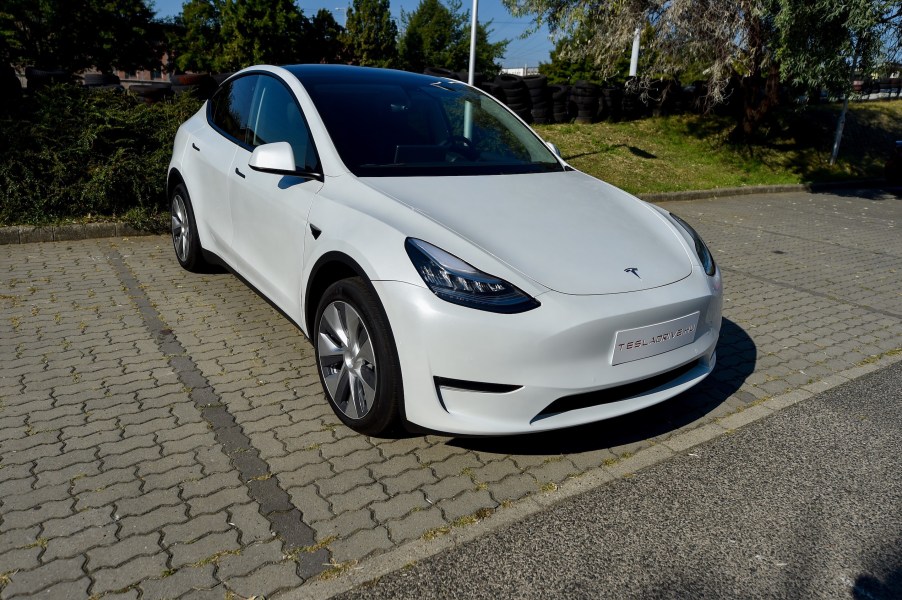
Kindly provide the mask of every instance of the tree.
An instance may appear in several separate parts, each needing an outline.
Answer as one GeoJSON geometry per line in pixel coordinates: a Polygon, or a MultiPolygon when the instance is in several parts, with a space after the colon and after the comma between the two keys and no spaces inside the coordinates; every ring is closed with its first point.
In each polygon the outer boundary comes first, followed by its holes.
{"type": "Polygon", "coordinates": [[[222,0],[190,0],[183,5],[182,13],[176,18],[176,26],[173,38],[170,42],[171,57],[178,71],[206,72],[214,70],[214,59],[222,54],[223,46],[221,32],[222,22],[221,18],[222,0]]]}
{"type": "Polygon", "coordinates": [[[162,32],[145,0],[84,0],[78,3],[67,0],[5,0],[0,11],[0,33],[3,37],[0,47],[6,55],[7,60],[19,66],[30,65],[46,68],[62,68],[73,72],[93,67],[105,72],[115,69],[129,70],[158,67],[161,54],[162,32]]]}
{"type": "Polygon", "coordinates": [[[309,45],[311,49],[311,61],[321,63],[334,63],[340,61],[344,53],[344,48],[342,42],[342,37],[344,33],[344,29],[335,19],[330,11],[326,9],[320,9],[310,22],[309,45]]]}
{"type": "MultiPolygon", "coordinates": [[[[653,56],[649,70],[642,72],[640,82],[647,85],[652,77],[677,75],[686,67],[703,65],[708,78],[708,99],[710,104],[725,102],[733,92],[739,94],[742,107],[735,132],[737,138],[750,138],[778,100],[780,76],[801,75],[823,81],[838,78],[837,72],[848,73],[847,58],[829,61],[819,75],[810,69],[811,64],[799,59],[796,67],[781,70],[781,62],[790,57],[800,58],[811,48],[799,44],[802,31],[794,15],[803,15],[805,26],[813,39],[830,40],[837,36],[837,25],[843,31],[841,37],[852,39],[869,29],[839,15],[847,4],[861,8],[846,11],[847,15],[867,13],[872,8],[885,19],[895,15],[898,30],[899,0],[852,0],[842,3],[831,0],[628,0],[585,3],[580,0],[504,0],[515,15],[534,14],[540,22],[546,22],[553,33],[573,37],[565,50],[591,59],[605,77],[612,75],[611,67],[630,48],[636,28],[647,24],[653,31],[643,50],[653,56]],[[797,34],[787,33],[794,28],[797,34]]],[[[872,27],[868,38],[880,37],[880,32],[872,27]]],[[[825,53],[835,46],[828,43],[825,53]]]]}
{"type": "MultiPolygon", "coordinates": [[[[461,0],[450,0],[446,6],[439,0],[422,0],[412,13],[401,13],[404,31],[399,44],[400,61],[404,69],[420,73],[427,67],[439,67],[459,71],[468,69],[470,48],[470,12],[462,10],[461,0]]],[[[500,70],[498,60],[504,53],[509,42],[505,40],[494,43],[489,42],[489,24],[479,23],[477,27],[477,44],[476,71],[496,75],[500,70]]]]}
{"type": "Polygon", "coordinates": [[[353,0],[353,5],[348,7],[345,31],[342,40],[352,62],[364,66],[391,67],[397,64],[397,25],[391,17],[389,0],[353,0]]]}
{"type": "Polygon", "coordinates": [[[260,63],[280,64],[304,62],[308,57],[304,34],[310,25],[293,0],[225,0],[221,9],[221,28],[222,52],[213,59],[214,70],[231,71],[260,63]]]}

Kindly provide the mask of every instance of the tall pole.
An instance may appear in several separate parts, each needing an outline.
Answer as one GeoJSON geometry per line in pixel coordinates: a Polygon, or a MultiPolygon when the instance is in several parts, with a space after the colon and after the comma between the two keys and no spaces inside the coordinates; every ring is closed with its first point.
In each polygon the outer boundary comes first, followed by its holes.
{"type": "Polygon", "coordinates": [[[475,79],[476,57],[477,32],[478,14],[478,0],[473,0],[471,23],[471,31],[470,50],[468,84],[474,85],[475,79]]]}
{"type": "MultiPolygon", "coordinates": [[[[471,23],[471,29],[470,52],[468,80],[469,85],[475,85],[476,52],[477,36],[478,10],[478,0],[473,0],[471,23]]],[[[472,113],[473,107],[470,101],[465,101],[464,128],[464,138],[472,139],[473,118],[472,113]]]]}
{"type": "Polygon", "coordinates": [[[637,26],[634,35],[631,58],[629,76],[634,78],[637,74],[640,45],[640,40],[641,28],[637,26]]]}

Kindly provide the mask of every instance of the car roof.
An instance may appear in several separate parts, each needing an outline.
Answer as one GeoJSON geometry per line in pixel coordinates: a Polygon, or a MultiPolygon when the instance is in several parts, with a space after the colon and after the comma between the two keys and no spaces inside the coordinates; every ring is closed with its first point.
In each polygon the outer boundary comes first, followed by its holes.
{"type": "Polygon", "coordinates": [[[346,65],[320,64],[301,64],[282,67],[297,77],[301,83],[314,85],[322,83],[339,84],[345,83],[352,84],[413,85],[432,83],[441,78],[397,70],[346,65]]]}

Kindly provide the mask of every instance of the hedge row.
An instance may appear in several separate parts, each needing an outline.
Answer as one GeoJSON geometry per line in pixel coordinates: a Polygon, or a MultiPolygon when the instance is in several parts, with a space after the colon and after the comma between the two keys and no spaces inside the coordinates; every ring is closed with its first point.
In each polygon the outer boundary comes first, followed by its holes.
{"type": "Polygon", "coordinates": [[[68,85],[51,85],[23,98],[0,115],[0,135],[5,142],[0,147],[0,225],[57,223],[69,219],[132,217],[131,221],[146,222],[167,211],[165,176],[175,133],[179,125],[199,108],[201,101],[187,93],[149,106],[137,96],[120,90],[93,89],[68,85]]]}

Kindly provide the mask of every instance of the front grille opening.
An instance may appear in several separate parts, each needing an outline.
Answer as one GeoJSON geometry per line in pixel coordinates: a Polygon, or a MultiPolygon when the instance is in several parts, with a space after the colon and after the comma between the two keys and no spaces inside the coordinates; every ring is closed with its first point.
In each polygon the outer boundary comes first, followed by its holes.
{"type": "Polygon", "coordinates": [[[676,379],[697,367],[702,359],[700,359],[650,378],[624,385],[596,391],[563,397],[556,400],[550,404],[533,418],[533,422],[555,415],[575,410],[617,402],[643,395],[676,379]]]}

